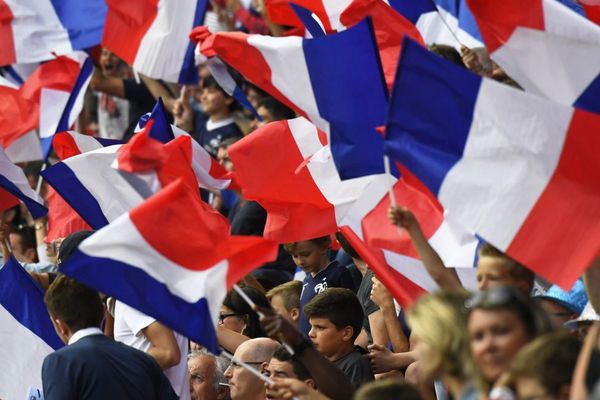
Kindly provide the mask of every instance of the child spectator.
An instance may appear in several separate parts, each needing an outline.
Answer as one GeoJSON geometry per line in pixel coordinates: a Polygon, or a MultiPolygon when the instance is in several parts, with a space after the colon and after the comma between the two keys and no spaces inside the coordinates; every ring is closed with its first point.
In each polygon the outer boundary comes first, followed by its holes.
{"type": "MultiPolygon", "coordinates": [[[[355,290],[351,276],[348,270],[336,261],[329,262],[328,250],[332,240],[328,235],[322,237],[285,244],[284,247],[287,252],[292,255],[293,261],[306,275],[303,281],[303,286],[300,301],[300,308],[303,309],[306,304],[316,295],[332,287],[341,287],[355,290]]],[[[300,318],[300,323],[299,327],[302,332],[307,334],[310,329],[307,317],[303,313],[300,318]]]]}
{"type": "Polygon", "coordinates": [[[296,327],[298,326],[300,315],[300,297],[302,290],[302,282],[295,280],[293,280],[277,286],[268,291],[266,295],[273,309],[288,320],[296,327]]]}
{"type": "Polygon", "coordinates": [[[356,296],[351,290],[343,288],[331,288],[317,295],[305,306],[303,310],[311,325],[309,336],[316,348],[320,352],[328,359],[338,366],[351,381],[356,389],[365,382],[372,381],[374,377],[370,363],[363,355],[365,352],[361,347],[355,346],[354,342],[361,330],[363,321],[363,313],[362,308],[356,296]]]}

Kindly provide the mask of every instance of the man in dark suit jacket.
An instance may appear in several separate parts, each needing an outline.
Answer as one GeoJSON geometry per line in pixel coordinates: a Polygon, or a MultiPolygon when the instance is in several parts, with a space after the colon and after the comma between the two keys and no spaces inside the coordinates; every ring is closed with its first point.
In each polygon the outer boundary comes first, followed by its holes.
{"type": "Polygon", "coordinates": [[[50,286],[44,297],[50,316],[58,334],[67,346],[47,356],[43,362],[42,373],[44,396],[46,400],[92,399],[174,399],[178,398],[160,367],[151,356],[103,335],[99,328],[104,315],[104,309],[98,293],[66,276],[60,276],[50,286]]]}

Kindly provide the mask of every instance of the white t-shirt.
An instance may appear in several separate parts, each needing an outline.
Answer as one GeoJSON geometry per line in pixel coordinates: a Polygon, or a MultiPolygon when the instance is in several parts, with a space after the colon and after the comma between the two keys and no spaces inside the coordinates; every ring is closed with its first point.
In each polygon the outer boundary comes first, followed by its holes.
{"type": "MultiPolygon", "coordinates": [[[[142,330],[154,322],[155,319],[142,313],[120,301],[116,301],[114,313],[114,339],[127,345],[145,352],[151,347],[151,343],[143,334],[142,330]]],[[[174,390],[181,400],[190,400],[189,382],[187,364],[188,339],[179,334],[174,332],[175,337],[179,347],[180,353],[180,360],[179,364],[163,371],[169,380],[174,390]]]]}

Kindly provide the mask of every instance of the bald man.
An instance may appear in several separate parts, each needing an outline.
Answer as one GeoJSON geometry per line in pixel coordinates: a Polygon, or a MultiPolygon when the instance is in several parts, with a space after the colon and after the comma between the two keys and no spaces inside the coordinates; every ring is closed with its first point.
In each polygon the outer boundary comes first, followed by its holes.
{"type": "MultiPolygon", "coordinates": [[[[266,396],[264,382],[236,363],[232,362],[225,372],[225,377],[229,380],[230,388],[230,395],[232,400],[264,400],[266,396]]],[[[275,350],[279,347],[279,343],[269,338],[257,338],[243,342],[236,350],[234,355],[235,359],[243,362],[263,373],[266,369],[275,350]]]]}

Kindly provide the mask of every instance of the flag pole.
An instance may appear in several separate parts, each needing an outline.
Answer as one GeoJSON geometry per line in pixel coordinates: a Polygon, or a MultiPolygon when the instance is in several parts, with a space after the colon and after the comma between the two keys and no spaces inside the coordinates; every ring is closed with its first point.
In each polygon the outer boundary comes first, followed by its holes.
{"type": "MultiPolygon", "coordinates": [[[[255,311],[260,318],[264,317],[264,314],[259,311],[256,305],[250,297],[236,284],[234,284],[233,288],[238,295],[251,307],[253,311],[255,311]]],[[[291,346],[282,339],[284,338],[279,338],[282,345],[291,356],[295,356],[295,353],[291,346]]]]}
{"type": "Polygon", "coordinates": [[[442,15],[437,5],[435,5],[438,14],[443,23],[457,42],[460,46],[464,46],[464,45],[459,39],[457,35],[452,29],[446,20],[442,15]]]}
{"type": "Polygon", "coordinates": [[[43,178],[41,174],[42,171],[45,170],[46,166],[47,166],[46,162],[44,162],[40,170],[40,174],[37,181],[36,188],[36,194],[40,194],[42,183],[43,178]]]}
{"type": "MultiPolygon", "coordinates": [[[[395,208],[397,207],[397,203],[396,199],[395,194],[393,191],[393,184],[389,189],[388,191],[390,199],[391,206],[395,208]]],[[[391,176],[391,172],[390,163],[389,157],[386,155],[384,155],[384,165],[385,173],[390,176],[391,176]]]]}

